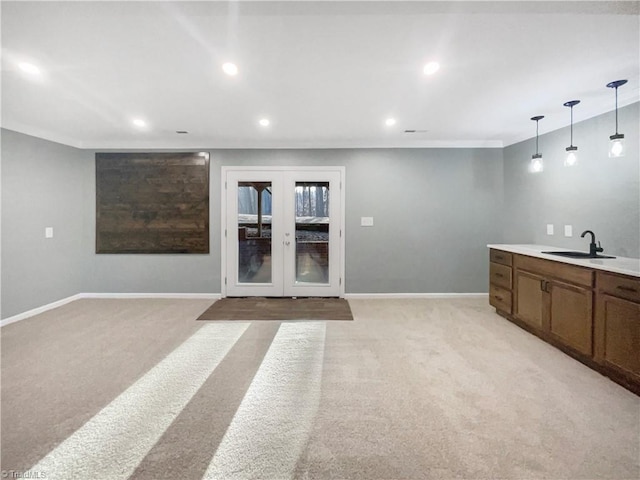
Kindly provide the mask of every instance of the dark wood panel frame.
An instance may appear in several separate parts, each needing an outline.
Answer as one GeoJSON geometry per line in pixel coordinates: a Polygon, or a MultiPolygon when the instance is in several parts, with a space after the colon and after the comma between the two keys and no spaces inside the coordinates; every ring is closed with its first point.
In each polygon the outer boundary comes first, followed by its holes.
{"type": "Polygon", "coordinates": [[[96,254],[132,253],[141,254],[209,253],[209,154],[205,152],[182,152],[178,153],[96,153],[96,254]]]}

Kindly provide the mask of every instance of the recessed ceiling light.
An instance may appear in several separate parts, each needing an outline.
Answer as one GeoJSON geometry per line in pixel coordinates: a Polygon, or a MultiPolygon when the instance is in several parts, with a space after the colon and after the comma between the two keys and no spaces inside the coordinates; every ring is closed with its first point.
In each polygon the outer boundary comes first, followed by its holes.
{"type": "Polygon", "coordinates": [[[147,123],[143,120],[138,118],[133,120],[132,121],[133,125],[134,125],[137,127],[143,128],[147,126],[147,123]]]}
{"type": "Polygon", "coordinates": [[[396,124],[396,119],[394,118],[388,118],[385,120],[385,124],[388,126],[392,126],[396,124]]]}
{"type": "Polygon", "coordinates": [[[437,62],[434,61],[427,63],[424,67],[423,71],[425,75],[431,75],[435,73],[440,69],[440,64],[437,62]]]}
{"type": "Polygon", "coordinates": [[[227,62],[222,65],[223,72],[230,76],[234,76],[238,74],[238,67],[233,63],[227,62]]]}
{"type": "Polygon", "coordinates": [[[18,65],[21,70],[26,73],[32,75],[39,75],[41,74],[41,70],[35,65],[27,62],[23,62],[18,65]]]}
{"type": "Polygon", "coordinates": [[[266,127],[270,125],[270,120],[266,118],[263,118],[259,120],[259,124],[264,127],[266,127]]]}

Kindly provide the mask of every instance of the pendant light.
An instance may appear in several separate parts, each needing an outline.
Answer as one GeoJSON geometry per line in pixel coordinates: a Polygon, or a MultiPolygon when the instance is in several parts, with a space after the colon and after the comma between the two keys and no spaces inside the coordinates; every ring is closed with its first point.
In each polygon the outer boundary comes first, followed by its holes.
{"type": "Polygon", "coordinates": [[[537,173],[542,172],[544,168],[542,156],[538,149],[539,132],[538,128],[538,124],[539,120],[543,119],[545,116],[539,115],[540,116],[535,116],[530,119],[536,122],[536,153],[532,157],[529,168],[531,173],[537,173]]]}
{"type": "Polygon", "coordinates": [[[577,150],[578,150],[577,146],[573,146],[573,107],[581,102],[578,100],[573,100],[564,103],[563,105],[566,107],[570,107],[571,111],[570,136],[571,139],[570,146],[566,148],[566,155],[564,163],[564,166],[575,166],[578,162],[577,150]]]}
{"type": "Polygon", "coordinates": [[[627,83],[627,79],[610,82],[606,86],[609,88],[615,88],[615,107],[616,129],[616,134],[609,136],[610,140],[609,157],[620,157],[624,156],[625,152],[624,145],[624,135],[618,133],[618,103],[617,88],[627,83]]]}

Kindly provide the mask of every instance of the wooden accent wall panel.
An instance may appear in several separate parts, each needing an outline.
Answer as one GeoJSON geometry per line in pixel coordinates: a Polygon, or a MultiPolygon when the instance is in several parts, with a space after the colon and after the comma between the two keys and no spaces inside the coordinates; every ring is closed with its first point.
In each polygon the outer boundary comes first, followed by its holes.
{"type": "Polygon", "coordinates": [[[96,153],[96,253],[209,253],[209,153],[96,153]]]}

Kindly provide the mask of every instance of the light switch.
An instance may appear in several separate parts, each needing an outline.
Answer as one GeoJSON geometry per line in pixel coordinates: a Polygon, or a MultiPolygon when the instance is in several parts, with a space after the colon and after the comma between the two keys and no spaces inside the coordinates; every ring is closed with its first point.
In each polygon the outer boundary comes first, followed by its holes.
{"type": "Polygon", "coordinates": [[[373,226],[374,224],[374,222],[373,217],[361,217],[361,226],[373,226]]]}
{"type": "Polygon", "coordinates": [[[554,225],[552,224],[547,224],[546,229],[547,235],[554,235],[554,225]]]}
{"type": "Polygon", "coordinates": [[[565,237],[572,237],[573,233],[572,232],[572,225],[565,225],[564,228],[564,233],[565,237]]]}
{"type": "Polygon", "coordinates": [[[45,238],[53,238],[53,227],[46,227],[45,230],[45,238]]]}

